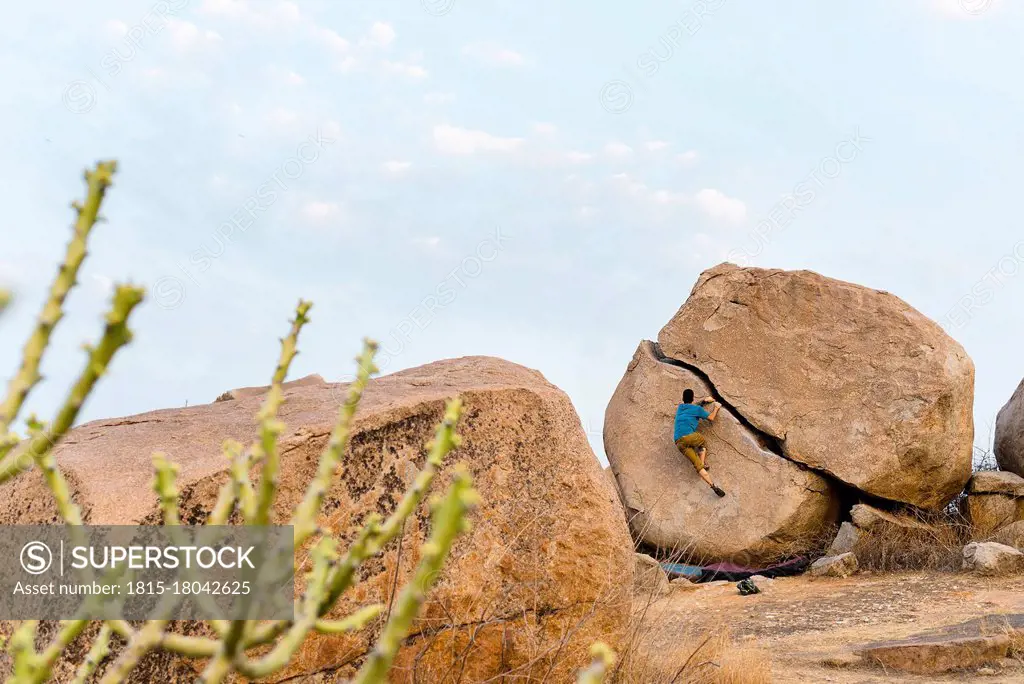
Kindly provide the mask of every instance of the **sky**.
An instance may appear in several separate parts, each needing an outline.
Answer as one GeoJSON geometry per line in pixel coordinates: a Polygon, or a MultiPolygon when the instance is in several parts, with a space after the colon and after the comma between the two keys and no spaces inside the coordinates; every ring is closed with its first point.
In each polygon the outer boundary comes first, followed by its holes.
{"type": "Polygon", "coordinates": [[[494,355],[537,369],[570,396],[599,458],[604,410],[640,339],[654,339],[705,269],[726,260],[763,267],[806,269],[896,294],[939,323],[966,348],[976,364],[976,445],[988,447],[995,415],[1023,377],[1024,232],[1019,211],[1024,100],[1024,6],[1004,0],[691,1],[630,3],[517,0],[380,0],[374,3],[268,0],[40,0],[5,5],[0,31],[0,154],[7,166],[0,179],[0,284],[17,295],[0,324],[0,382],[9,380],[70,234],[71,200],[83,196],[82,169],[100,159],[118,159],[119,169],[82,271],[28,407],[49,418],[84,363],[80,344],[96,339],[114,282],[146,285],[149,297],[133,318],[134,343],[119,355],[83,411],[83,421],[210,401],[229,388],[267,384],[298,298],[314,301],[291,377],[318,373],[330,381],[349,378],[364,335],[381,341],[384,373],[463,355],[494,355]]]}

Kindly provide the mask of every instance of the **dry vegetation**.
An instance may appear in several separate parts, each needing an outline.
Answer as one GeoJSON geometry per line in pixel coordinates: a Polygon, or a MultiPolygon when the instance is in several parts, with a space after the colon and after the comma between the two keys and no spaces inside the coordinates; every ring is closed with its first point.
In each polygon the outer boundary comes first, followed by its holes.
{"type": "Polygon", "coordinates": [[[853,548],[862,569],[891,572],[907,570],[930,570],[952,572],[960,570],[962,559],[962,551],[969,529],[965,522],[949,518],[919,528],[903,526],[888,522],[878,522],[870,533],[863,534],[853,548]]]}
{"type": "MultiPolygon", "coordinates": [[[[619,667],[612,673],[612,682],[619,684],[765,684],[771,681],[771,659],[766,650],[749,646],[740,645],[733,641],[726,628],[698,639],[694,638],[681,642],[677,648],[667,653],[649,653],[638,647],[646,639],[638,639],[630,650],[622,655],[619,667]]],[[[638,625],[639,630],[657,629],[657,625],[644,626],[638,625]]]]}

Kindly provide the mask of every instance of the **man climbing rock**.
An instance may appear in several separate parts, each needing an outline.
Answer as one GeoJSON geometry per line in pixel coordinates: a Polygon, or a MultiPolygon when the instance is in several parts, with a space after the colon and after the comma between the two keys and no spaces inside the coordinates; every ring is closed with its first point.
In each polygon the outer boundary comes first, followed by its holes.
{"type": "Polygon", "coordinates": [[[714,483],[709,474],[706,463],[706,441],[703,435],[697,432],[699,420],[705,419],[712,423],[716,418],[722,405],[710,396],[700,400],[700,405],[694,405],[694,393],[692,389],[686,389],[683,394],[683,403],[678,406],[675,418],[673,439],[677,447],[690,461],[701,477],[719,497],[725,497],[725,492],[714,483]],[[709,413],[702,405],[712,404],[713,408],[709,413]]]}

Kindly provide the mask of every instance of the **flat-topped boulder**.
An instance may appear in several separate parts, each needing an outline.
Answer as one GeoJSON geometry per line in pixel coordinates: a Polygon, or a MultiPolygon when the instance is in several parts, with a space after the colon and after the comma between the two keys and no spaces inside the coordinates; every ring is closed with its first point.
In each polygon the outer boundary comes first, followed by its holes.
{"type": "Polygon", "coordinates": [[[605,450],[618,483],[635,537],[664,550],[683,552],[694,561],[729,561],[749,564],[774,561],[815,548],[837,515],[837,494],[825,478],[773,452],[773,444],[725,408],[714,424],[699,427],[707,440],[710,471],[727,494],[723,499],[715,495],[672,441],[675,410],[685,389],[693,389],[698,398],[712,393],[711,387],[695,372],[663,360],[653,342],[640,343],[606,410],[604,433],[605,450]]]}
{"type": "MultiPolygon", "coordinates": [[[[435,482],[433,492],[444,492],[455,462],[467,463],[481,497],[470,531],[458,539],[443,572],[401,650],[390,682],[411,681],[416,666],[418,681],[439,681],[456,659],[467,681],[482,681],[503,675],[525,679],[547,675],[560,682],[589,659],[588,648],[598,638],[613,643],[627,626],[635,565],[632,543],[623,516],[568,397],[536,371],[495,358],[469,357],[434,363],[372,380],[356,416],[344,466],[327,494],[319,522],[349,541],[369,512],[390,513],[425,461],[427,449],[448,398],[462,397],[466,409],[458,431],[463,440],[435,482]]],[[[186,523],[202,523],[227,473],[220,446],[227,437],[249,444],[258,436],[255,416],[267,388],[248,388],[214,403],[89,423],[73,430],[55,454],[88,524],[157,523],[157,501],[152,489],[151,453],[161,450],[180,465],[181,510],[186,523]]],[[[337,416],[342,388],[311,377],[287,386],[280,417],[287,427],[281,437],[281,487],[273,518],[286,523],[312,476],[337,416]]],[[[362,580],[337,606],[332,618],[373,602],[387,603],[396,578],[399,587],[409,580],[430,527],[425,504],[407,521],[402,541],[361,567],[362,580]]],[[[311,636],[289,667],[269,681],[329,674],[348,678],[376,638],[379,623],[363,634],[311,636]]],[[[54,523],[58,521],[52,498],[35,470],[0,487],[0,524],[54,523]]],[[[162,666],[168,681],[194,681],[192,666],[175,660],[162,666]]]]}
{"type": "Polygon", "coordinates": [[[974,366],[964,349],[934,322],[892,294],[833,279],[812,272],[740,267],[726,263],[703,272],[685,303],[659,333],[658,340],[665,355],[700,369],[726,404],[758,430],[775,438],[784,456],[828,474],[871,495],[930,509],[942,507],[962,490],[970,476],[973,435],[974,366]]]}
{"type": "Polygon", "coordinates": [[[971,524],[974,538],[981,539],[1015,522],[1024,520],[1024,478],[1008,471],[987,471],[975,473],[967,487],[967,493],[962,510],[971,524]]]}

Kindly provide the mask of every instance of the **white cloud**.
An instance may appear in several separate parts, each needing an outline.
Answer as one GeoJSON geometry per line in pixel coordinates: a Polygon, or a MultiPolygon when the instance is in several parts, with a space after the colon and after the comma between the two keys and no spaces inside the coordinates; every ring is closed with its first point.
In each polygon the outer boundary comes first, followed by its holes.
{"type": "Polygon", "coordinates": [[[335,31],[329,28],[313,27],[311,30],[315,38],[324,44],[330,49],[336,52],[342,53],[346,52],[350,49],[350,45],[349,41],[342,37],[335,31]]]}
{"type": "Polygon", "coordinates": [[[621,191],[638,202],[646,205],[667,207],[692,205],[714,220],[730,223],[739,223],[746,219],[747,213],[746,206],[740,199],[729,197],[717,189],[703,189],[692,195],[685,192],[663,189],[653,189],[626,173],[617,173],[611,177],[621,191]]]}
{"type": "Polygon", "coordinates": [[[174,18],[167,18],[166,25],[172,46],[179,51],[189,51],[221,40],[221,36],[217,32],[210,30],[203,31],[196,25],[190,22],[174,18]]]}
{"type": "Polygon", "coordinates": [[[533,124],[533,130],[537,133],[543,135],[551,136],[557,134],[557,128],[554,124],[541,122],[533,124]]]}
{"type": "Polygon", "coordinates": [[[570,163],[577,164],[589,162],[594,158],[592,154],[576,151],[571,151],[566,154],[566,158],[570,163]]]}
{"type": "Polygon", "coordinates": [[[274,109],[270,112],[268,117],[271,124],[278,126],[289,126],[297,122],[299,117],[298,112],[284,107],[279,107],[274,109]]]}
{"type": "Polygon", "coordinates": [[[415,245],[428,249],[435,249],[440,246],[441,240],[440,236],[427,236],[414,238],[410,242],[415,245]]]}
{"type": "Polygon", "coordinates": [[[305,84],[306,80],[300,73],[273,65],[268,68],[268,76],[272,81],[293,86],[300,86],[305,84]]]}
{"type": "Polygon", "coordinates": [[[625,157],[632,154],[634,150],[630,146],[620,142],[610,142],[605,146],[604,150],[607,155],[615,157],[625,157]]]}
{"type": "Polygon", "coordinates": [[[585,220],[599,214],[599,210],[592,206],[587,205],[578,207],[577,207],[574,212],[577,218],[585,220]]]}
{"type": "Polygon", "coordinates": [[[676,159],[683,164],[689,166],[695,165],[699,158],[698,152],[694,150],[690,150],[676,155],[676,159]]]}
{"type": "Polygon", "coordinates": [[[321,128],[323,135],[328,139],[334,141],[340,140],[342,137],[342,130],[340,124],[336,121],[331,120],[325,123],[321,128]]]}
{"type": "Polygon", "coordinates": [[[114,279],[106,275],[98,273],[92,273],[91,275],[92,283],[96,291],[103,297],[107,297],[113,294],[115,287],[114,279]]]}
{"type": "Polygon", "coordinates": [[[393,28],[390,24],[383,22],[375,22],[371,27],[369,34],[369,41],[374,45],[382,47],[387,47],[394,41],[396,34],[393,28]]]}
{"type": "Polygon", "coordinates": [[[423,99],[426,104],[436,105],[449,103],[455,101],[455,95],[452,93],[435,92],[431,93],[428,93],[424,95],[423,99]]]}
{"type": "Polygon", "coordinates": [[[651,192],[647,185],[642,182],[635,179],[626,173],[621,172],[612,175],[612,179],[629,195],[638,199],[644,199],[649,198],[651,192]]]}
{"type": "Polygon", "coordinates": [[[382,164],[382,168],[388,173],[396,176],[404,174],[411,167],[412,163],[407,161],[400,161],[392,160],[382,164]]]}
{"type": "Polygon", "coordinates": [[[337,65],[337,70],[344,72],[349,72],[353,70],[357,67],[358,63],[354,57],[349,56],[342,59],[337,65]]]}
{"type": "Polygon", "coordinates": [[[104,23],[104,28],[107,33],[113,37],[119,39],[125,36],[129,29],[129,27],[125,22],[118,20],[109,20],[104,23]]]}
{"type": "Polygon", "coordinates": [[[645,143],[645,146],[647,150],[654,152],[663,150],[670,146],[670,143],[665,141],[659,140],[653,140],[645,143]]]}
{"type": "Polygon", "coordinates": [[[462,50],[463,54],[489,66],[524,66],[527,62],[526,58],[520,53],[510,49],[504,48],[492,43],[477,42],[466,45],[462,50]]]}
{"type": "Polygon", "coordinates": [[[383,61],[382,66],[386,72],[400,75],[415,79],[425,78],[429,75],[427,70],[423,66],[411,62],[393,61],[383,61]]]}
{"type": "Polygon", "coordinates": [[[666,190],[657,190],[652,193],[651,198],[655,203],[664,205],[679,204],[683,204],[687,203],[689,198],[685,194],[666,190]]]}
{"type": "Polygon", "coordinates": [[[321,224],[338,220],[342,215],[342,209],[338,203],[322,201],[311,201],[302,206],[302,214],[310,223],[321,224]]]}
{"type": "Polygon", "coordinates": [[[741,200],[729,197],[717,189],[702,189],[695,194],[694,200],[698,208],[713,219],[731,223],[739,223],[745,220],[747,213],[746,206],[741,200]]]}
{"type": "Polygon", "coordinates": [[[473,130],[447,125],[434,126],[433,135],[436,147],[441,153],[456,155],[470,155],[480,152],[491,152],[508,153],[519,149],[524,142],[522,138],[506,138],[492,135],[483,131],[473,130]]]}

